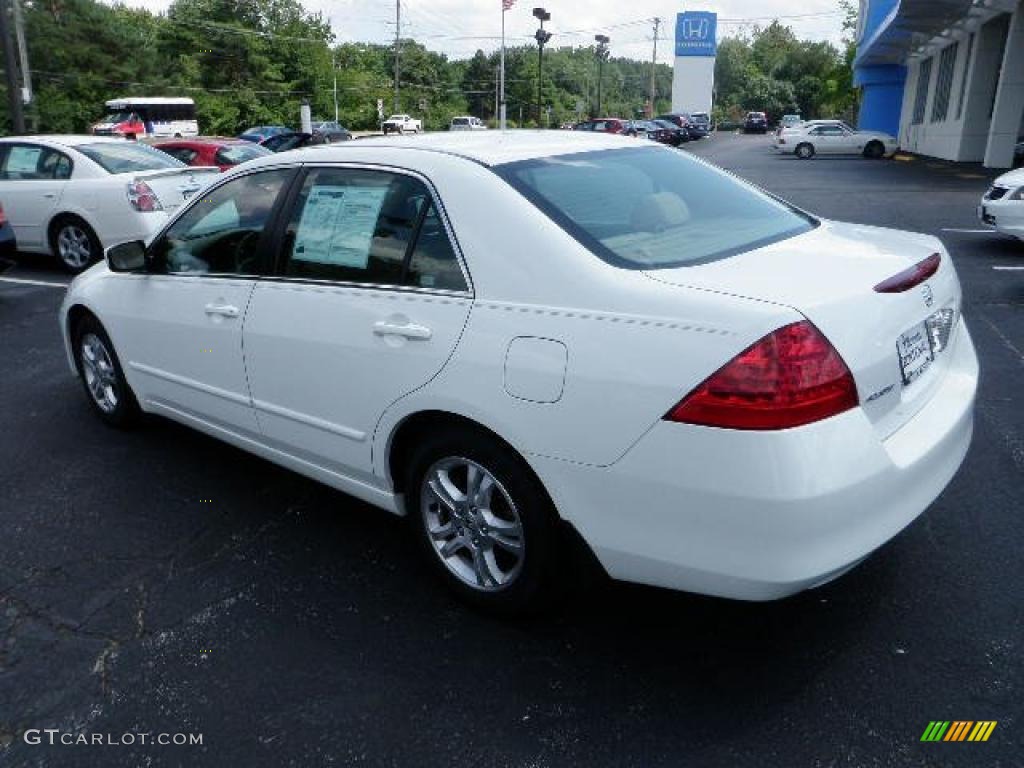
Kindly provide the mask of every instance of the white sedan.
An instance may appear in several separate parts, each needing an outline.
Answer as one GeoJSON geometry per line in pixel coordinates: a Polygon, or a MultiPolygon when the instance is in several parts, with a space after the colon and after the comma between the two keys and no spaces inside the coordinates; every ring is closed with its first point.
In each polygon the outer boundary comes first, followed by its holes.
{"type": "Polygon", "coordinates": [[[224,175],[148,244],[124,243],[71,285],[59,315],[69,361],[98,417],[125,426],[142,410],[181,422],[407,518],[430,567],[465,599],[499,611],[519,611],[553,594],[580,540],[614,578],[740,599],[769,600],[822,584],[847,571],[917,518],[953,478],[970,445],[979,364],[961,310],[961,288],[951,258],[935,237],[824,220],[789,206],[689,155],[650,143],[591,133],[453,133],[363,141],[259,159],[224,175]]]}
{"type": "Polygon", "coordinates": [[[217,169],[190,168],[166,154],[145,145],[119,139],[90,136],[31,136],[0,138],[0,201],[14,230],[20,251],[53,254],[67,270],[77,273],[102,256],[104,247],[126,240],[148,238],[166,222],[167,217],[217,173],[217,169]]]}
{"type": "Polygon", "coordinates": [[[884,133],[872,131],[858,131],[840,121],[812,121],[793,128],[785,129],[778,133],[772,145],[775,150],[788,154],[793,154],[802,159],[810,159],[817,155],[861,155],[868,158],[877,159],[892,156],[898,149],[898,140],[894,137],[884,133]]]}
{"type": "Polygon", "coordinates": [[[1024,169],[1018,169],[998,177],[991,188],[986,192],[979,207],[979,216],[983,223],[992,226],[998,231],[1024,240],[1024,169]]]}

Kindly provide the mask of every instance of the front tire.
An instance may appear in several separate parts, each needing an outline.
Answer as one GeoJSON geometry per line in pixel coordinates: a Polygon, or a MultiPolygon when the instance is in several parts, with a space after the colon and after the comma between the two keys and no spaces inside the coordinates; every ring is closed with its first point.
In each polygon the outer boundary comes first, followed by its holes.
{"type": "Polygon", "coordinates": [[[102,245],[90,226],[82,220],[73,216],[63,216],[57,218],[51,226],[50,239],[52,252],[55,257],[68,272],[75,274],[82,272],[102,256],[102,245]]]}
{"type": "Polygon", "coordinates": [[[73,340],[76,365],[90,404],[100,419],[110,426],[124,428],[136,423],[141,413],[136,399],[127,383],[120,363],[109,337],[98,320],[91,316],[85,316],[76,326],[73,333],[73,340]]]}
{"type": "Polygon", "coordinates": [[[806,143],[802,143],[796,147],[795,153],[798,158],[808,160],[815,156],[815,150],[812,144],[806,143]]]}
{"type": "Polygon", "coordinates": [[[864,156],[869,159],[881,159],[885,154],[885,149],[883,144],[877,141],[873,141],[868,143],[864,150],[864,156]]]}
{"type": "Polygon", "coordinates": [[[406,484],[409,520],[423,557],[437,576],[463,600],[480,609],[505,615],[520,614],[540,607],[552,593],[556,546],[558,539],[557,516],[544,489],[522,459],[511,448],[485,433],[458,427],[423,438],[410,460],[406,484]]]}

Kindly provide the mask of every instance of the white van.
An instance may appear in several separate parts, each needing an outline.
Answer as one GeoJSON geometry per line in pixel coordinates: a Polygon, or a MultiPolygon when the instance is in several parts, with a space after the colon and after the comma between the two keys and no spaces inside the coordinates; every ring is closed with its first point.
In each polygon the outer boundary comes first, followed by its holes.
{"type": "Polygon", "coordinates": [[[450,131],[460,131],[487,130],[487,126],[479,118],[471,116],[459,116],[451,118],[450,131]]]}

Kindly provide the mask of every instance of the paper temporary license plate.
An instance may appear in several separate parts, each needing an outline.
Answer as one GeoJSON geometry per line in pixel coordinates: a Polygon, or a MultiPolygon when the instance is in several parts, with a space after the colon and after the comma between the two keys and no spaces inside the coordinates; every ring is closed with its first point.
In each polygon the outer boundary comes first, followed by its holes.
{"type": "Polygon", "coordinates": [[[923,375],[932,362],[934,358],[930,337],[924,323],[920,323],[904,333],[899,337],[897,346],[904,385],[908,385],[923,375]]]}

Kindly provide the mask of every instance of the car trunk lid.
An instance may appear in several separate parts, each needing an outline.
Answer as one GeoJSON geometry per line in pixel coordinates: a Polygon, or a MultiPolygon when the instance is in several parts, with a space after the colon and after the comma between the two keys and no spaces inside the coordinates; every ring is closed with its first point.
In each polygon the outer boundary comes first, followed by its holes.
{"type": "Polygon", "coordinates": [[[182,167],[147,171],[137,171],[131,174],[135,181],[144,181],[153,191],[167,213],[172,213],[220,175],[220,170],[216,167],[182,167]]]}
{"type": "Polygon", "coordinates": [[[647,277],[659,281],[789,306],[802,314],[822,331],[843,357],[857,381],[860,404],[884,439],[921,409],[942,379],[960,310],[960,286],[950,258],[936,238],[874,227],[826,222],[809,233],[732,257],[700,265],[647,271],[647,277]],[[898,292],[885,293],[874,290],[877,285],[938,253],[942,258],[936,273],[898,292]],[[950,329],[939,326],[948,320],[950,329]]]}

